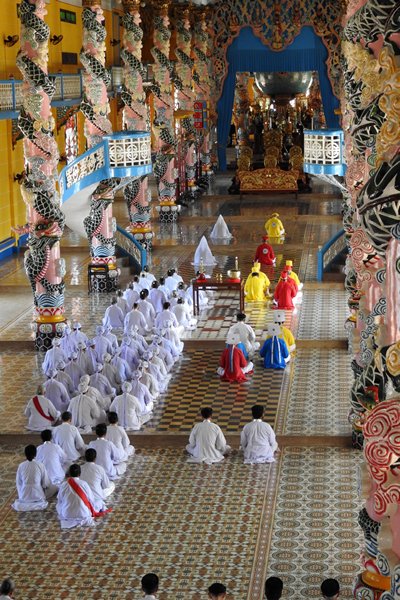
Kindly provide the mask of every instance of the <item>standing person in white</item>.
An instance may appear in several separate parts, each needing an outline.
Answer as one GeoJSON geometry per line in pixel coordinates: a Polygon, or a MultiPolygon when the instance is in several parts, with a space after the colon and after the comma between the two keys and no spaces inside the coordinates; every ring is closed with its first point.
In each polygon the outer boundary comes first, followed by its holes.
{"type": "Polygon", "coordinates": [[[186,447],[187,452],[191,455],[187,462],[211,464],[222,461],[227,453],[232,449],[227,445],[226,440],[219,426],[211,421],[213,410],[209,407],[201,409],[202,422],[195,425],[190,434],[189,443],[186,447]]]}
{"type": "Polygon", "coordinates": [[[19,512],[44,510],[48,505],[48,499],[57,493],[57,487],[51,484],[50,480],[45,467],[42,463],[36,461],[36,447],[32,445],[25,446],[25,454],[26,460],[19,465],[16,476],[16,484],[18,497],[12,505],[13,509],[19,512]]]}
{"type": "Polygon", "coordinates": [[[41,431],[54,424],[60,416],[60,412],[56,409],[50,400],[43,395],[43,386],[39,385],[37,388],[37,394],[29,400],[24,413],[27,418],[28,416],[28,423],[26,428],[33,431],[41,431]]]}
{"type": "Polygon", "coordinates": [[[62,448],[66,455],[69,463],[71,463],[79,459],[86,449],[86,446],[77,428],[71,423],[72,419],[72,414],[66,410],[61,416],[62,424],[54,428],[53,437],[54,442],[62,448]]]}
{"type": "Polygon", "coordinates": [[[52,484],[58,486],[65,478],[65,474],[68,464],[68,458],[62,447],[52,441],[52,431],[48,429],[41,432],[41,438],[43,443],[37,447],[37,453],[36,460],[45,466],[50,480],[52,484]]]}
{"type": "Polygon", "coordinates": [[[111,442],[106,439],[107,427],[105,423],[103,423],[96,426],[96,435],[98,436],[96,440],[89,443],[89,447],[95,449],[97,453],[96,464],[100,464],[105,470],[109,478],[112,480],[118,479],[121,475],[125,473],[127,467],[126,462],[124,462],[125,457],[124,453],[120,450],[111,442]]]}
{"type": "Polygon", "coordinates": [[[131,445],[127,434],[126,433],[124,428],[118,424],[118,416],[116,412],[109,412],[108,416],[109,424],[107,427],[106,439],[114,443],[117,448],[125,454],[125,460],[134,455],[136,449],[131,445]]]}
{"type": "Polygon", "coordinates": [[[269,424],[262,421],[264,411],[264,407],[260,405],[254,405],[252,408],[253,421],[245,425],[241,433],[241,445],[244,455],[244,464],[250,464],[269,463],[275,461],[274,454],[278,449],[278,445],[276,441],[275,434],[272,428],[269,424]]]}
{"type": "Polygon", "coordinates": [[[105,499],[112,494],[115,489],[115,484],[110,481],[103,467],[95,462],[97,455],[96,450],[90,448],[86,450],[85,455],[86,463],[81,466],[81,480],[86,481],[89,485],[93,494],[94,500],[94,507],[97,512],[106,510],[105,499]]]}

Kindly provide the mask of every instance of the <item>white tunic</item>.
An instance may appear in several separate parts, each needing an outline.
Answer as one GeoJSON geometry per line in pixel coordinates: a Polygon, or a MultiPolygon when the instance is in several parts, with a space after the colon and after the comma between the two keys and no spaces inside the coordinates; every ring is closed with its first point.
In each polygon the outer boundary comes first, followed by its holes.
{"type": "MultiPolygon", "coordinates": [[[[61,484],[59,489],[56,509],[62,529],[69,529],[74,527],[89,526],[94,525],[94,517],[92,517],[91,512],[67,481],[61,484]]],[[[90,486],[84,481],[76,476],[75,481],[83,490],[92,506],[94,507],[95,501],[90,486]]]]}
{"type": "Polygon", "coordinates": [[[125,460],[126,460],[135,453],[135,448],[131,445],[128,437],[123,427],[119,425],[113,424],[107,425],[106,439],[112,442],[121,452],[125,454],[125,460]]]}
{"type": "Polygon", "coordinates": [[[30,461],[26,460],[19,465],[16,476],[16,484],[18,495],[18,499],[13,502],[12,507],[17,511],[29,511],[44,510],[48,505],[45,490],[46,488],[53,489],[45,467],[43,464],[34,460],[30,461]]]}
{"type": "Polygon", "coordinates": [[[123,314],[124,318],[131,308],[128,304],[127,300],[123,297],[118,297],[117,300],[117,305],[121,310],[123,314]]]}
{"type": "Polygon", "coordinates": [[[113,354],[112,345],[108,339],[103,335],[101,334],[94,337],[93,339],[95,346],[95,350],[97,361],[102,364],[104,354],[108,353],[112,355],[113,354]]]}
{"type": "Polygon", "coordinates": [[[179,324],[177,318],[172,310],[168,309],[165,309],[156,317],[154,325],[155,325],[156,329],[161,329],[167,327],[167,322],[169,321],[171,322],[173,327],[179,327],[179,324]]]}
{"type": "Polygon", "coordinates": [[[118,420],[122,427],[128,430],[139,430],[144,422],[148,421],[151,415],[143,416],[141,415],[142,409],[140,402],[134,395],[124,392],[124,393],[116,397],[111,404],[110,411],[116,412],[118,416],[118,420]]]}
{"type": "Polygon", "coordinates": [[[117,355],[115,355],[111,361],[114,366],[117,370],[119,378],[123,382],[131,378],[132,373],[128,363],[125,359],[117,355]]]}
{"type": "Polygon", "coordinates": [[[62,448],[66,455],[69,462],[73,462],[79,459],[86,449],[86,446],[77,428],[73,425],[69,423],[63,423],[53,429],[53,441],[62,448]]]}
{"type": "Polygon", "coordinates": [[[103,438],[97,438],[97,439],[89,443],[89,448],[93,448],[97,451],[96,463],[101,465],[105,470],[109,478],[112,480],[118,479],[126,470],[127,465],[124,461],[124,452],[120,450],[111,442],[103,438]]]}
{"type": "Polygon", "coordinates": [[[42,395],[37,395],[38,400],[44,414],[53,418],[49,420],[43,417],[36,409],[32,397],[28,402],[27,406],[24,413],[28,418],[28,424],[26,428],[33,431],[42,431],[51,427],[54,422],[60,417],[60,413],[54,406],[51,401],[42,395]]]}
{"type": "Polygon", "coordinates": [[[81,466],[81,475],[80,477],[81,481],[85,481],[90,486],[94,499],[94,509],[99,512],[107,508],[104,501],[115,489],[115,484],[110,481],[104,469],[101,465],[91,462],[87,462],[81,466]]]}
{"type": "Polygon", "coordinates": [[[97,424],[100,414],[100,410],[93,398],[86,394],[80,394],[71,399],[68,409],[72,416],[72,422],[77,428],[85,433],[91,433],[91,429],[97,424]]]}
{"type": "Polygon", "coordinates": [[[43,371],[46,375],[50,375],[52,370],[56,369],[58,364],[63,361],[65,362],[67,359],[65,354],[61,347],[56,346],[49,349],[46,353],[42,366],[43,371]]]}
{"type": "Polygon", "coordinates": [[[241,433],[241,444],[244,454],[244,464],[253,464],[269,462],[274,462],[274,453],[277,449],[278,445],[276,441],[275,434],[271,426],[260,419],[254,419],[253,421],[245,425],[241,433]]]}
{"type": "Polygon", "coordinates": [[[53,404],[56,409],[61,413],[67,410],[70,401],[70,397],[64,385],[54,378],[49,378],[44,384],[44,391],[46,396],[53,404]]]}
{"type": "Polygon", "coordinates": [[[73,383],[74,389],[77,389],[80,381],[80,379],[85,373],[77,362],[77,360],[73,360],[66,364],[65,371],[70,377],[71,378],[73,383]]]}
{"type": "Polygon", "coordinates": [[[107,308],[103,320],[103,326],[109,326],[113,328],[123,328],[124,320],[124,313],[121,308],[121,307],[116,304],[113,304],[107,308]]]}
{"type": "Polygon", "coordinates": [[[154,405],[153,398],[148,389],[140,380],[135,379],[131,381],[132,385],[132,392],[134,396],[138,399],[141,406],[141,414],[146,415],[152,411],[154,405]]]}
{"type": "Polygon", "coordinates": [[[149,330],[151,330],[154,326],[154,322],[156,315],[155,311],[152,304],[149,301],[145,300],[141,300],[139,304],[138,309],[143,315],[146,321],[148,331],[149,330]]]}
{"type": "Polygon", "coordinates": [[[79,342],[80,343],[82,343],[86,345],[88,341],[88,337],[80,330],[73,330],[71,334],[70,335],[70,343],[73,348],[73,351],[77,351],[79,342]]]}
{"type": "Polygon", "coordinates": [[[50,480],[52,484],[57,485],[61,483],[65,478],[66,465],[68,462],[68,457],[62,448],[58,444],[48,441],[38,446],[36,460],[45,466],[50,480]]]}
{"type": "Polygon", "coordinates": [[[251,326],[243,322],[237,322],[229,328],[227,335],[227,339],[233,335],[238,335],[241,343],[245,346],[247,352],[251,352],[251,351],[256,349],[255,344],[256,338],[253,330],[251,326]]]}
{"type": "Polygon", "coordinates": [[[193,327],[197,324],[197,320],[192,318],[192,315],[189,307],[186,303],[184,304],[178,304],[173,307],[172,311],[176,318],[179,325],[186,328],[193,327]]]}
{"type": "Polygon", "coordinates": [[[128,304],[129,310],[132,310],[133,304],[138,302],[140,298],[139,292],[135,290],[129,288],[123,293],[124,298],[128,304]]]}
{"type": "Polygon", "coordinates": [[[137,309],[136,309],[129,312],[126,316],[124,322],[124,329],[125,333],[129,333],[132,327],[137,327],[140,334],[145,335],[147,332],[147,323],[145,318],[143,314],[137,309]]]}
{"type": "Polygon", "coordinates": [[[75,388],[72,380],[70,376],[64,371],[59,371],[54,379],[58,381],[63,384],[67,391],[69,395],[74,394],[75,390],[75,388]]]}
{"type": "Polygon", "coordinates": [[[193,456],[187,460],[191,462],[211,464],[222,461],[226,452],[230,450],[225,438],[219,426],[205,418],[202,422],[195,425],[190,434],[189,443],[185,449],[193,456]]]}
{"type": "Polygon", "coordinates": [[[156,313],[160,313],[163,309],[163,304],[167,301],[167,297],[163,291],[158,288],[152,288],[149,293],[149,300],[152,304],[156,313]]]}

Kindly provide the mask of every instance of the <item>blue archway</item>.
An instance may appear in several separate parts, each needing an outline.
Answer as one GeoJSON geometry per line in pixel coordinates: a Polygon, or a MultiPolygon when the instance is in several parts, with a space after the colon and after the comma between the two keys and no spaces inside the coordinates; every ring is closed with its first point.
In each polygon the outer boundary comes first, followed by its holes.
{"type": "Polygon", "coordinates": [[[251,27],[243,28],[227,50],[227,59],[229,66],[221,97],[217,104],[218,116],[217,126],[218,138],[218,155],[220,170],[226,170],[226,149],[233,106],[236,76],[236,72],[271,72],[318,71],[320,86],[326,121],[329,128],[338,128],[339,124],[338,116],[333,112],[339,105],[338,99],[334,96],[328,76],[325,62],[327,58],[327,50],[321,39],[310,26],[306,26],[285,50],[277,52],[270,49],[255,35],[251,27]]]}

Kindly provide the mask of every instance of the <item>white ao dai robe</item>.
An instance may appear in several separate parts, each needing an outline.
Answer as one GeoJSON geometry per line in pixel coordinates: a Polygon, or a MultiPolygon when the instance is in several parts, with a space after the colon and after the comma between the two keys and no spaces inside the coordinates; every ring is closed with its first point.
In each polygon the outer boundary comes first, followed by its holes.
{"type": "Polygon", "coordinates": [[[278,445],[276,441],[275,434],[271,426],[260,419],[254,419],[253,421],[245,425],[241,433],[241,444],[244,454],[244,464],[251,464],[274,462],[274,452],[278,449],[278,445]]]}
{"type": "Polygon", "coordinates": [[[87,462],[81,466],[81,473],[80,480],[86,482],[90,487],[93,494],[94,501],[93,506],[97,513],[106,509],[105,500],[115,489],[115,484],[110,481],[103,467],[100,465],[93,462],[87,462]]]}
{"type": "Polygon", "coordinates": [[[50,480],[45,467],[43,464],[34,460],[30,461],[26,460],[19,465],[16,476],[16,484],[18,497],[11,506],[18,512],[44,510],[48,505],[47,499],[56,493],[57,488],[51,484],[50,480]]]}
{"type": "Polygon", "coordinates": [[[205,418],[202,422],[195,425],[190,434],[189,443],[186,447],[187,452],[192,455],[187,462],[203,463],[210,464],[222,461],[224,458],[224,454],[230,450],[225,438],[219,426],[205,418]]]}
{"type": "Polygon", "coordinates": [[[124,460],[124,452],[120,450],[111,442],[103,438],[97,438],[97,439],[89,443],[89,448],[93,448],[97,451],[96,464],[100,464],[104,468],[109,479],[114,480],[119,478],[119,476],[125,473],[127,466],[124,460]]]}
{"type": "Polygon", "coordinates": [[[150,419],[151,415],[142,415],[142,408],[140,402],[134,395],[124,392],[113,400],[110,407],[110,411],[116,412],[118,416],[118,420],[121,426],[128,430],[133,430],[131,431],[139,430],[144,423],[150,419]]]}
{"type": "Polygon", "coordinates": [[[50,480],[52,484],[59,485],[65,478],[66,469],[68,462],[68,458],[62,447],[51,441],[47,441],[37,447],[37,453],[36,460],[44,465],[50,480]]]}
{"type": "MultiPolygon", "coordinates": [[[[93,526],[95,521],[89,509],[67,481],[61,484],[59,489],[56,509],[60,523],[62,529],[69,529],[74,527],[93,526]]],[[[86,495],[93,508],[95,503],[94,497],[89,484],[77,477],[72,479],[74,479],[86,495]]]]}
{"type": "Polygon", "coordinates": [[[113,424],[107,425],[106,439],[112,442],[119,450],[125,454],[125,460],[134,455],[135,449],[130,443],[129,439],[123,427],[119,425],[113,424]]]}

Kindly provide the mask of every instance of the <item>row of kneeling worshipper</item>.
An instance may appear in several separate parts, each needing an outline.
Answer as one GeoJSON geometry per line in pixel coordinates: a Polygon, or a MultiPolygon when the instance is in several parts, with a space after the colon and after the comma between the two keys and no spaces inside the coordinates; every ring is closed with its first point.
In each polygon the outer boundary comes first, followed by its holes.
{"type": "Polygon", "coordinates": [[[246,321],[246,315],[242,313],[237,313],[237,322],[229,328],[227,335],[226,347],[223,351],[217,372],[223,381],[237,382],[248,381],[247,376],[252,374],[254,369],[253,358],[258,350],[264,368],[283,369],[289,361],[296,348],[295,339],[290,329],[284,326],[285,316],[285,311],[273,311],[274,323],[267,326],[267,337],[261,348],[253,329],[246,321]]]}
{"type": "MultiPolygon", "coordinates": [[[[41,432],[42,443],[37,447],[32,444],[25,447],[25,460],[18,467],[16,477],[17,497],[12,506],[17,511],[39,511],[47,508],[49,499],[57,494],[56,510],[63,529],[93,525],[96,518],[104,516],[110,512],[106,505],[106,500],[115,489],[115,481],[125,474],[128,462],[134,455],[135,451],[124,428],[118,424],[117,412],[108,412],[108,425],[100,422],[95,429],[97,439],[86,445],[79,431],[71,422],[72,416],[68,410],[62,414],[62,424],[53,429],[46,429],[41,432]],[[84,464],[80,464],[83,456],[85,460],[84,464]]],[[[186,448],[189,463],[204,463],[209,465],[222,461],[231,451],[219,426],[212,421],[213,409],[205,406],[201,411],[201,421],[192,428],[186,448]]],[[[274,455],[278,447],[272,426],[262,420],[264,409],[261,405],[254,405],[252,409],[253,420],[245,425],[241,433],[241,444],[245,464],[269,463],[274,461],[274,455]]]]}
{"type": "MultiPolygon", "coordinates": [[[[154,573],[147,573],[141,578],[140,585],[143,596],[143,600],[157,600],[159,593],[163,592],[159,576],[154,573]]],[[[283,594],[284,586],[282,579],[276,576],[269,576],[265,581],[263,597],[267,600],[280,600],[283,594]]],[[[321,600],[337,600],[340,595],[340,585],[337,579],[331,578],[324,580],[320,586],[321,600]]],[[[215,582],[207,587],[207,596],[209,600],[235,600],[233,595],[230,594],[226,585],[220,582],[215,582]]],[[[16,587],[12,578],[8,578],[2,581],[0,588],[0,600],[10,600],[15,598],[16,587]]]]}

